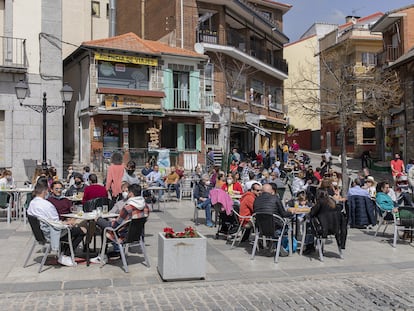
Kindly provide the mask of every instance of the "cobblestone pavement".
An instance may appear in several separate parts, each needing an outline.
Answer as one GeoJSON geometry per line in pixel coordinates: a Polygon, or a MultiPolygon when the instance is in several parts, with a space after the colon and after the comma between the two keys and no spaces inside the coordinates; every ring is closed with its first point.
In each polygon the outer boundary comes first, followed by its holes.
{"type": "Polygon", "coordinates": [[[26,293],[4,293],[0,294],[3,310],[179,310],[414,310],[414,270],[390,272],[365,273],[329,276],[316,276],[285,279],[272,279],[233,281],[221,281],[209,282],[205,281],[165,283],[160,285],[150,285],[144,286],[95,288],[83,290],[41,291],[26,293]]]}

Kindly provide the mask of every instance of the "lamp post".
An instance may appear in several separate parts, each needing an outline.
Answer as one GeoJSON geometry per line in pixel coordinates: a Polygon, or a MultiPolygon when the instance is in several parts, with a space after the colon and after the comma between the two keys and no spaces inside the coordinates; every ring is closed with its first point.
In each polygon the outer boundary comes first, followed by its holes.
{"type": "Polygon", "coordinates": [[[23,100],[26,98],[28,91],[28,86],[26,82],[21,80],[15,85],[15,90],[16,96],[19,101],[21,106],[27,107],[39,113],[42,113],[43,127],[43,138],[42,165],[41,163],[43,169],[46,169],[48,165],[47,163],[46,154],[46,114],[53,112],[59,109],[64,109],[66,104],[70,102],[73,94],[73,90],[66,82],[60,92],[62,97],[62,100],[64,104],[63,106],[47,105],[47,93],[44,91],[43,96],[42,105],[37,105],[23,104],[23,100]]]}

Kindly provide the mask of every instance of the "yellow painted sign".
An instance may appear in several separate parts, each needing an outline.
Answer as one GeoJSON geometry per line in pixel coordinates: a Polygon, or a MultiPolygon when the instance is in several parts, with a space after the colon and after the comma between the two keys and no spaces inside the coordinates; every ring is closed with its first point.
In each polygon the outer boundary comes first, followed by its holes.
{"type": "Polygon", "coordinates": [[[159,98],[144,97],[140,96],[119,95],[115,96],[111,95],[105,95],[105,106],[106,110],[124,109],[127,108],[139,109],[160,110],[161,108],[161,99],[159,98]]]}
{"type": "Polygon", "coordinates": [[[158,59],[142,57],[113,54],[95,53],[95,59],[97,60],[101,60],[111,62],[129,63],[136,64],[152,66],[158,66],[158,59]]]}

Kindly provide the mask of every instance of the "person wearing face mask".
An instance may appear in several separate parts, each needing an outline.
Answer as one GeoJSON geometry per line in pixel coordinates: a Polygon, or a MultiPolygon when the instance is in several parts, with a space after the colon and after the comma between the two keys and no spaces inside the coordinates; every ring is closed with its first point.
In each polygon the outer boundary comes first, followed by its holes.
{"type": "Polygon", "coordinates": [[[240,183],[236,181],[235,183],[233,175],[229,174],[226,181],[226,184],[223,185],[221,189],[228,193],[229,195],[238,194],[243,194],[243,189],[240,183]]]}
{"type": "Polygon", "coordinates": [[[51,192],[47,200],[52,203],[55,207],[59,215],[59,217],[62,221],[65,218],[60,215],[64,214],[71,213],[72,202],[63,195],[62,192],[64,188],[62,182],[58,181],[54,181],[51,185],[51,192]]]}
{"type": "Polygon", "coordinates": [[[209,227],[213,227],[213,225],[211,217],[211,209],[212,207],[211,200],[209,197],[210,190],[211,190],[209,177],[208,174],[203,174],[201,180],[195,185],[194,190],[194,197],[197,201],[197,208],[201,209],[205,209],[206,219],[206,225],[209,227]]]}
{"type": "Polygon", "coordinates": [[[85,187],[84,192],[84,194],[82,200],[82,204],[83,204],[88,201],[97,198],[107,198],[108,194],[106,189],[103,185],[99,184],[98,183],[98,179],[96,174],[93,173],[89,175],[89,183],[90,185],[85,187]]]}
{"type": "Polygon", "coordinates": [[[83,193],[84,191],[85,186],[83,182],[83,178],[82,174],[78,173],[74,173],[74,184],[67,190],[65,194],[67,197],[75,195],[78,193],[83,193]]]}
{"type": "Polygon", "coordinates": [[[0,188],[4,189],[8,188],[7,189],[13,188],[15,185],[14,179],[13,179],[11,170],[7,170],[7,169],[3,171],[2,178],[0,178],[0,188]]]}
{"type": "Polygon", "coordinates": [[[67,170],[68,174],[67,173],[66,182],[70,185],[68,186],[72,186],[74,183],[74,175],[75,173],[72,166],[69,166],[67,170]]]}
{"type": "Polygon", "coordinates": [[[110,209],[110,213],[119,214],[119,212],[126,203],[128,199],[128,190],[129,184],[125,182],[124,182],[121,187],[121,199],[115,203],[111,210],[110,209]]]}
{"type": "Polygon", "coordinates": [[[122,179],[122,183],[128,183],[129,185],[136,184],[140,184],[140,179],[136,176],[135,172],[136,168],[136,163],[132,160],[128,162],[125,169],[125,172],[122,179]]]}

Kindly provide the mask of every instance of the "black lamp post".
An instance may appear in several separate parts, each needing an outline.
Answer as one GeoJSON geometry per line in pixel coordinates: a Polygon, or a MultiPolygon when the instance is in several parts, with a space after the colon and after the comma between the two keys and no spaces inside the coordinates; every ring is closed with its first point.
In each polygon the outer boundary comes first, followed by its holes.
{"type": "Polygon", "coordinates": [[[21,106],[27,107],[39,113],[42,113],[43,121],[43,141],[42,164],[42,168],[47,168],[46,149],[46,114],[53,112],[59,109],[64,109],[66,104],[70,102],[73,94],[73,90],[66,82],[61,91],[62,100],[65,105],[61,106],[47,105],[47,94],[45,91],[43,94],[43,98],[42,105],[29,105],[23,104],[23,100],[26,98],[28,90],[28,86],[26,82],[21,80],[15,85],[15,90],[16,96],[20,102],[21,106]]]}

